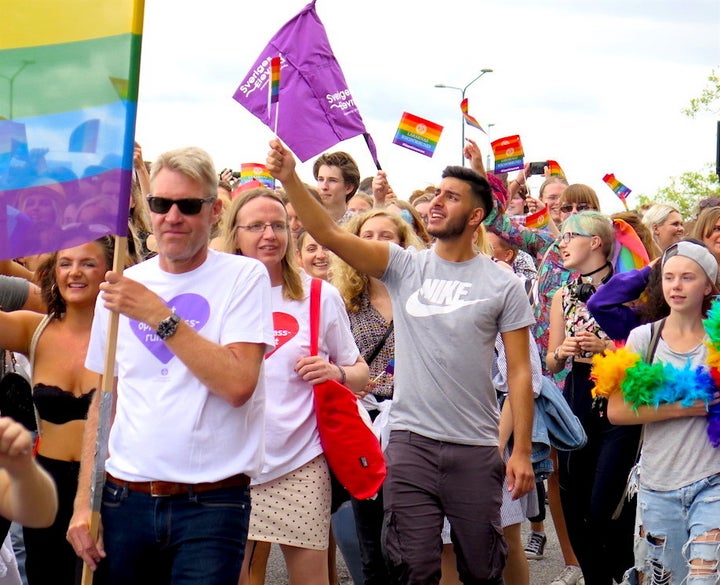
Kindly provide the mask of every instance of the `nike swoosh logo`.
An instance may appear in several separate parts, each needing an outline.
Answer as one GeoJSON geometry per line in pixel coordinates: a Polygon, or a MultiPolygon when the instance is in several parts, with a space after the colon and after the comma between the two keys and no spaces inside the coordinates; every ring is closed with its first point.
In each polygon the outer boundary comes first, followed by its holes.
{"type": "Polygon", "coordinates": [[[408,314],[415,317],[420,317],[447,314],[465,307],[489,300],[486,298],[464,301],[460,300],[450,305],[440,305],[426,304],[421,301],[419,297],[419,291],[416,291],[407,299],[405,308],[408,314]]]}

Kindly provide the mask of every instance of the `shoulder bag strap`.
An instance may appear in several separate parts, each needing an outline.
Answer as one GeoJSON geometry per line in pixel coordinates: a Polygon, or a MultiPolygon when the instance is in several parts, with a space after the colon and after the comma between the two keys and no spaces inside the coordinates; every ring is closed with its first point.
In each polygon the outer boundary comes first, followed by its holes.
{"type": "Polygon", "coordinates": [[[392,320],[387,327],[385,332],[382,338],[376,345],[371,353],[365,360],[369,367],[378,355],[382,349],[385,343],[394,329],[394,323],[392,320]]]}
{"type": "Polygon", "coordinates": [[[31,372],[34,368],[35,356],[36,347],[41,334],[50,322],[52,318],[50,315],[45,315],[34,332],[31,341],[29,349],[29,353],[28,357],[30,362],[31,372]]]}
{"type": "Polygon", "coordinates": [[[311,283],[310,298],[310,351],[312,356],[318,355],[319,337],[320,313],[320,302],[322,282],[320,279],[312,279],[311,283]]]}

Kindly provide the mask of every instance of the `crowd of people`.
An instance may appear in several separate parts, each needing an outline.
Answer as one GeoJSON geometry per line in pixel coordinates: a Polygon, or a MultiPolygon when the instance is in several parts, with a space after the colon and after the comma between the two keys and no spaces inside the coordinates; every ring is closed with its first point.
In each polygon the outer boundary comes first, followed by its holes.
{"type": "Polygon", "coordinates": [[[78,583],[84,564],[102,584],[144,583],[262,585],[271,544],[280,545],[291,584],[337,585],[336,544],[356,585],[453,583],[529,585],[533,564],[544,557],[547,502],[565,566],[550,585],[610,585],[624,583],[718,583],[720,561],[720,454],[707,438],[705,417],[720,401],[712,375],[695,377],[708,387],[704,398],[680,396],[659,406],[634,404],[618,390],[597,396],[595,365],[622,346],[661,368],[713,368],[704,321],[717,290],[720,259],[720,206],[704,205],[692,219],[666,204],[614,215],[605,214],[592,187],[546,172],[536,197],[530,193],[527,167],[510,177],[485,170],[479,146],[469,139],[464,152],[469,166],[447,166],[435,186],[422,186],[407,197],[392,190],[392,174],[382,171],[363,180],[354,159],[340,150],[315,159],[312,184],[297,176],[293,153],[273,139],[265,163],[278,188],[241,185],[228,169],[218,173],[208,153],[192,146],[164,153],[150,166],[137,145],[124,270],[113,269],[113,238],[88,234],[59,251],[0,262],[0,346],[5,360],[26,357],[37,429],[33,456],[31,433],[6,417],[0,420],[0,512],[8,521],[2,536],[27,556],[18,565],[0,554],[7,571],[0,583],[78,583]],[[373,499],[354,499],[335,477],[324,456],[313,403],[313,386],[331,380],[346,385],[369,415],[384,451],[389,474],[373,499]],[[540,458],[532,413],[544,383],[559,390],[583,435],[583,445],[569,451],[553,440],[540,458]],[[645,251],[649,265],[622,272],[616,264],[619,228],[628,227],[645,251]],[[311,282],[322,282],[318,354],[311,354],[311,282]],[[531,226],[525,218],[546,209],[548,222],[531,226]],[[639,494],[626,488],[639,469],[639,494]],[[528,522],[528,542],[523,546],[520,527],[528,522]],[[25,528],[8,532],[10,520],[25,528]]]}

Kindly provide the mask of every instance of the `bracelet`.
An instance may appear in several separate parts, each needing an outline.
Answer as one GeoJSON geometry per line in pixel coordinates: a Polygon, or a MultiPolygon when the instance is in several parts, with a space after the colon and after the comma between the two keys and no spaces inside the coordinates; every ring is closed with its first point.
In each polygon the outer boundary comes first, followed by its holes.
{"type": "Polygon", "coordinates": [[[566,358],[560,358],[558,354],[559,346],[554,350],[553,355],[553,356],[556,362],[564,362],[568,359],[566,358]]]}
{"type": "Polygon", "coordinates": [[[337,364],[335,364],[338,369],[340,372],[341,376],[340,383],[343,385],[345,385],[347,379],[346,374],[346,373],[343,367],[337,364]]]}

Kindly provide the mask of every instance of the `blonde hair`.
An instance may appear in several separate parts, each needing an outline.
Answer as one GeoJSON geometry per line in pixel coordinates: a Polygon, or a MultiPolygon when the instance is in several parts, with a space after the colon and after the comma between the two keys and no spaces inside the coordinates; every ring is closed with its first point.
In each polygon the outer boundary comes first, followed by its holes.
{"type": "MultiPolygon", "coordinates": [[[[348,312],[357,312],[360,308],[362,295],[369,290],[369,277],[365,274],[361,273],[334,254],[331,261],[330,281],[340,292],[348,312]]],[[[396,229],[400,246],[404,248],[413,248],[420,250],[426,247],[414,231],[412,226],[396,213],[382,209],[376,208],[355,216],[342,226],[353,235],[359,236],[363,225],[369,220],[376,217],[386,217],[392,222],[396,229]]]]}
{"type": "Polygon", "coordinates": [[[477,250],[483,254],[489,257],[493,257],[493,249],[487,237],[486,227],[481,223],[476,232],[474,243],[477,250]]]}
{"type": "MultiPolygon", "coordinates": [[[[263,197],[276,201],[281,205],[285,213],[287,222],[287,214],[282,197],[271,190],[263,187],[251,189],[240,194],[234,199],[228,209],[222,230],[221,241],[222,251],[233,254],[244,255],[242,251],[237,247],[235,233],[237,229],[239,212],[249,201],[263,197]]],[[[288,226],[287,231],[287,245],[285,253],[281,261],[282,275],[282,293],[284,298],[288,300],[302,300],[305,296],[301,277],[294,258],[295,254],[288,226]]]]}

